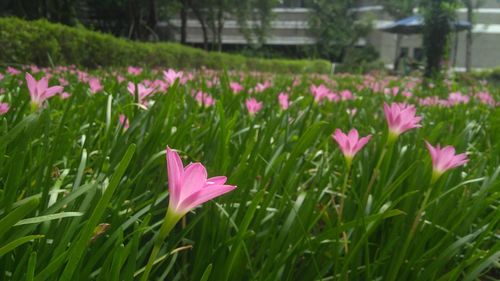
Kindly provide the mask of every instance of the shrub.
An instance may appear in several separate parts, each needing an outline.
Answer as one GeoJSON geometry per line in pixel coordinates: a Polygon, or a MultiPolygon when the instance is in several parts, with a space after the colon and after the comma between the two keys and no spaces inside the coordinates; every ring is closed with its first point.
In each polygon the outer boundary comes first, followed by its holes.
{"type": "Polygon", "coordinates": [[[325,73],[329,71],[330,62],[322,60],[270,60],[244,57],[240,55],[235,55],[205,51],[175,43],[153,43],[137,42],[114,37],[110,35],[79,28],[70,27],[59,24],[50,23],[45,20],[27,21],[16,18],[0,18],[0,45],[3,49],[0,53],[0,63],[7,64],[34,64],[45,66],[52,64],[60,65],[73,64],[84,67],[137,65],[148,66],[160,66],[178,68],[197,68],[203,66],[215,69],[227,68],[232,69],[284,72],[312,72],[325,73]]]}

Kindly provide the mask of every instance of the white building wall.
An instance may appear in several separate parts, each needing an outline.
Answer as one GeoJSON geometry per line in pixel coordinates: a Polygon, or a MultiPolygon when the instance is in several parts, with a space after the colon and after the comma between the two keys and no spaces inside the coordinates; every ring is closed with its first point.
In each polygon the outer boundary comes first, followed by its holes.
{"type": "MultiPolygon", "coordinates": [[[[494,0],[486,0],[481,8],[477,10],[474,16],[475,20],[473,31],[472,64],[473,68],[485,68],[500,67],[500,1],[494,0]]],[[[274,45],[307,45],[314,44],[315,40],[308,30],[308,20],[310,11],[305,8],[275,8],[276,17],[271,24],[271,30],[265,44],[274,45]]],[[[355,11],[361,13],[372,13],[376,18],[373,32],[364,41],[372,45],[379,51],[381,60],[388,65],[392,65],[396,54],[396,35],[380,31],[378,29],[394,21],[388,14],[384,12],[382,6],[376,5],[375,1],[364,1],[355,11]]],[[[235,20],[229,19],[225,22],[222,39],[224,44],[247,44],[245,38],[239,31],[239,26],[235,20]]],[[[202,43],[203,39],[200,25],[196,19],[190,18],[187,23],[187,43],[202,43]]],[[[421,48],[421,35],[412,35],[410,36],[402,36],[401,47],[407,48],[411,57],[414,53],[416,48],[421,48]]],[[[456,63],[456,68],[465,68],[465,32],[461,32],[459,36],[456,63]]],[[[466,10],[460,8],[457,12],[458,18],[466,19],[466,10]]],[[[180,19],[171,21],[175,25],[180,27],[180,19]]],[[[158,26],[167,26],[164,22],[158,26]]],[[[178,34],[175,39],[180,40],[178,34]]],[[[452,42],[449,47],[454,47],[452,42]]]]}

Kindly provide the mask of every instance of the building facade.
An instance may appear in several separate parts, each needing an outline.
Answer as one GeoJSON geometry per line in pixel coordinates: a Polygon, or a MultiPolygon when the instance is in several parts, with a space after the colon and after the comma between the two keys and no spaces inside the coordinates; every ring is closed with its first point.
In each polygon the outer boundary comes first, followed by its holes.
{"type": "MultiPolygon", "coordinates": [[[[423,56],[421,35],[404,35],[401,39],[400,49],[396,50],[397,35],[385,32],[380,29],[398,19],[392,18],[377,1],[361,1],[358,7],[353,9],[355,13],[370,13],[373,18],[373,30],[366,38],[362,38],[357,44],[361,45],[370,44],[379,52],[380,58],[388,67],[392,67],[396,56],[398,52],[405,52],[412,58],[418,60],[423,56]]],[[[473,37],[471,65],[475,69],[484,69],[500,67],[500,0],[485,0],[480,8],[474,10],[473,37]]],[[[315,38],[309,33],[309,17],[311,12],[307,7],[306,0],[283,0],[279,6],[273,10],[275,14],[269,34],[266,38],[266,45],[286,47],[310,45],[315,44],[315,38]]],[[[466,32],[461,32],[453,34],[450,46],[450,63],[458,70],[465,70],[466,44],[466,32]]],[[[233,19],[226,19],[222,34],[222,44],[227,45],[244,45],[248,42],[240,31],[237,21],[233,19]]],[[[203,35],[200,23],[190,15],[187,22],[187,43],[196,44],[203,44],[203,35]]],[[[466,8],[459,8],[457,12],[457,18],[466,20],[466,8]]],[[[174,26],[180,26],[180,20],[176,19],[171,22],[174,26]]],[[[176,34],[176,39],[180,41],[180,35],[176,34]]],[[[166,23],[159,23],[160,27],[166,25],[166,23]]],[[[249,21],[249,25],[254,24],[249,21]]]]}

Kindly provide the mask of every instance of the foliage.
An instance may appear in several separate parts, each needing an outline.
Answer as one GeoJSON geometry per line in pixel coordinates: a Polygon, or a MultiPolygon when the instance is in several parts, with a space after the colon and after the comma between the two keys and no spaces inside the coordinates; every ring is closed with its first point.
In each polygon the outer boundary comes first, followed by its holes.
{"type": "Polygon", "coordinates": [[[443,64],[445,63],[449,38],[451,30],[451,25],[455,19],[455,10],[456,0],[448,0],[444,1],[438,0],[427,0],[423,6],[424,12],[424,18],[425,26],[423,36],[423,40],[426,62],[426,66],[425,73],[426,77],[435,77],[439,75],[443,64]]]}
{"type": "Polygon", "coordinates": [[[328,72],[331,66],[327,61],[285,60],[270,60],[242,57],[244,56],[209,52],[172,43],[150,43],[129,41],[100,33],[88,31],[82,28],[72,28],[57,24],[53,24],[43,20],[30,22],[12,18],[0,18],[0,44],[2,48],[0,55],[0,63],[17,63],[22,64],[35,63],[39,65],[62,64],[74,64],[87,67],[141,65],[192,68],[206,67],[214,69],[241,69],[283,72],[299,72],[303,71],[320,72],[328,72]]]}
{"type": "Polygon", "coordinates": [[[413,14],[413,10],[418,7],[421,1],[417,0],[378,0],[379,3],[383,5],[385,11],[388,13],[397,20],[407,17],[413,14]]]}
{"type": "Polygon", "coordinates": [[[499,89],[478,84],[474,88],[448,81],[447,86],[424,89],[417,79],[397,79],[389,77],[341,75],[333,77],[309,75],[293,76],[262,73],[200,71],[191,73],[193,80],[175,83],[149,97],[146,110],[127,90],[127,82],[163,81],[162,74],[148,68],[136,77],[120,69],[102,69],[85,75],[101,79],[105,90],[91,95],[83,70],[70,67],[39,69],[32,65],[15,76],[1,70],[0,88],[5,91],[0,100],[11,105],[10,111],[0,117],[0,280],[136,280],[140,278],[167,207],[168,200],[165,149],[167,145],[178,150],[184,164],[200,161],[207,167],[209,175],[228,175],[228,183],[238,186],[236,190],[191,212],[173,230],[162,245],[151,275],[152,280],[429,280],[495,280],[491,270],[498,270],[500,214],[498,210],[500,184],[499,107],[482,104],[475,94],[487,90],[499,102],[499,89]],[[383,101],[417,103],[417,114],[423,116],[422,127],[406,132],[390,148],[386,148],[387,128],[382,109],[383,101]],[[424,139],[432,143],[451,144],[460,152],[467,151],[470,162],[465,166],[448,172],[431,185],[431,161],[424,144],[424,139]],[[50,85],[59,84],[59,77],[66,80],[69,97],[54,96],[38,111],[32,111],[24,76],[25,70],[34,73],[37,79],[51,73],[50,85]],[[372,134],[371,141],[354,157],[350,172],[346,172],[343,157],[330,135],[336,127],[345,131],[356,127],[363,136],[372,134]],[[321,83],[336,92],[351,90],[355,99],[315,102],[309,87],[321,83]],[[444,97],[452,91],[461,91],[471,99],[468,103],[450,103],[451,99],[423,105],[429,95],[444,97]],[[244,103],[250,96],[262,102],[265,107],[254,115],[247,114],[244,103]],[[194,91],[205,91],[217,101],[212,106],[203,106],[190,94],[194,91]],[[287,110],[279,109],[277,95],[287,91],[292,102],[287,110]],[[421,205],[426,207],[414,236],[409,235],[421,205]],[[257,82],[270,81],[273,86],[259,93],[254,90],[257,82]],[[244,90],[237,95],[231,91],[229,81],[242,83],[244,90]],[[129,118],[130,125],[127,129],[118,121],[121,114],[129,118]],[[340,200],[344,203],[343,219],[335,212],[340,200]],[[409,243],[406,256],[400,251],[405,240],[409,243]],[[119,75],[127,79],[119,83],[119,75]]]}
{"type": "Polygon", "coordinates": [[[385,66],[382,62],[378,60],[379,56],[378,52],[371,45],[366,47],[362,47],[352,48],[346,51],[346,54],[343,62],[336,71],[341,72],[356,73],[361,74],[373,71],[381,71],[385,70],[385,66]]]}
{"type": "Polygon", "coordinates": [[[316,39],[316,44],[318,56],[327,59],[338,62],[342,62],[348,49],[353,48],[360,37],[367,35],[371,28],[371,21],[369,16],[360,19],[358,14],[352,10],[356,5],[357,1],[349,0],[334,1],[324,0],[316,0],[311,3],[312,12],[309,20],[312,33],[316,39]]]}

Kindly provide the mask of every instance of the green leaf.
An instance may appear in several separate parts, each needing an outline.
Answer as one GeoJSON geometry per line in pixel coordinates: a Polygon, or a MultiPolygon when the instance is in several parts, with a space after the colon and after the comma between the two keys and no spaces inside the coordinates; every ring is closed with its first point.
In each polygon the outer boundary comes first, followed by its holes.
{"type": "Polygon", "coordinates": [[[83,213],[79,212],[63,212],[59,213],[48,215],[25,219],[18,221],[14,226],[24,225],[29,224],[36,224],[48,221],[65,218],[83,216],[83,213]]]}
{"type": "Polygon", "coordinates": [[[86,246],[92,235],[92,233],[99,220],[108,206],[110,200],[129,164],[135,151],[135,145],[131,144],[119,164],[109,184],[105,190],[103,195],[97,204],[90,218],[87,222],[78,240],[71,246],[68,257],[68,262],[61,276],[61,280],[71,280],[74,273],[86,249],[86,246]]]}
{"type": "Polygon", "coordinates": [[[26,243],[31,241],[35,239],[43,238],[45,236],[43,235],[29,235],[31,236],[27,236],[19,238],[7,244],[0,248],[0,257],[13,250],[19,246],[26,243]]]}
{"type": "Polygon", "coordinates": [[[39,203],[39,199],[35,197],[31,199],[24,204],[13,210],[0,220],[0,240],[11,228],[13,226],[21,220],[30,213],[36,209],[39,203]]]}

